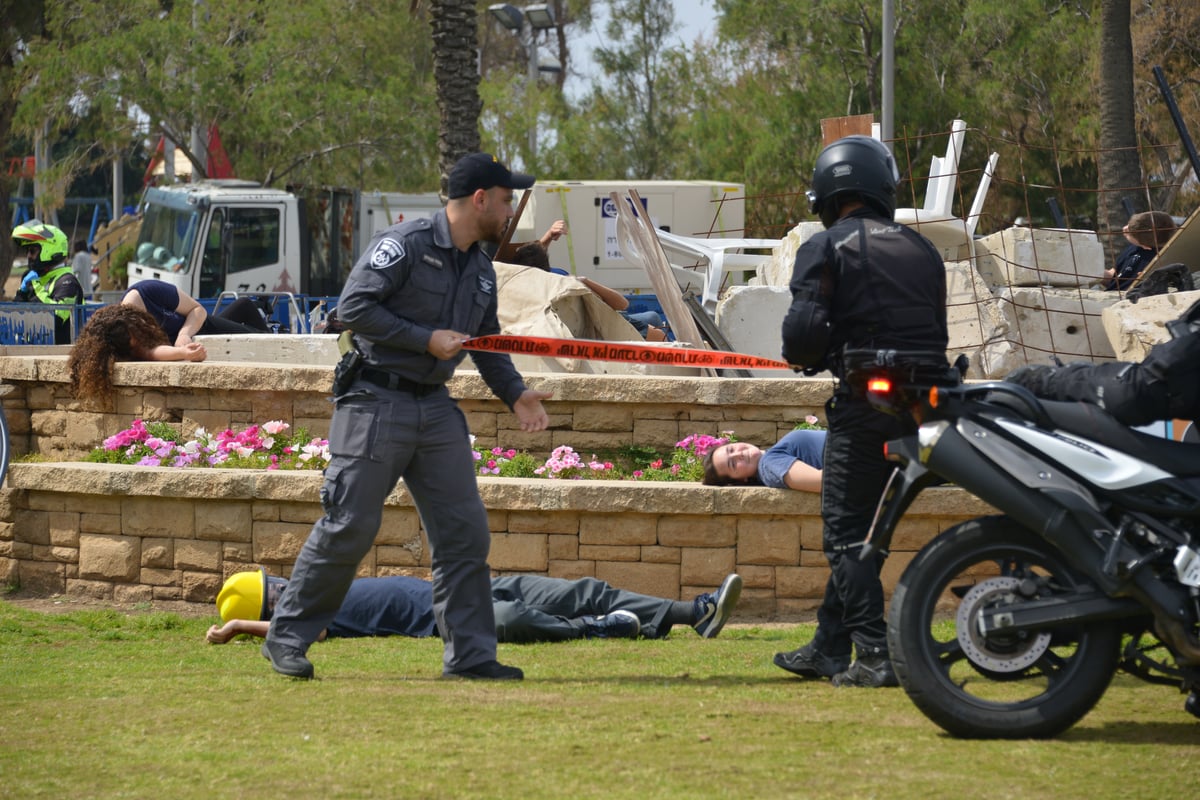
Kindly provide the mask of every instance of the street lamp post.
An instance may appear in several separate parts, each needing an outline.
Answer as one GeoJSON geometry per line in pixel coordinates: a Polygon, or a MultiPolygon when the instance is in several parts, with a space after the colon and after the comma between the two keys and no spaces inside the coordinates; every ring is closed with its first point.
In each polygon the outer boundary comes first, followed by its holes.
{"type": "MultiPolygon", "coordinates": [[[[521,38],[527,55],[528,66],[525,84],[525,102],[532,105],[532,93],[542,67],[539,63],[537,53],[537,36],[538,32],[554,28],[557,24],[551,7],[545,3],[530,5],[520,8],[507,3],[489,5],[488,11],[501,25],[521,38]],[[527,41],[521,35],[526,32],[526,24],[528,22],[527,41]]],[[[536,158],[537,148],[537,128],[536,116],[528,131],[528,144],[530,155],[530,170],[536,158]]],[[[549,68],[545,71],[558,71],[553,68],[549,68]]]]}

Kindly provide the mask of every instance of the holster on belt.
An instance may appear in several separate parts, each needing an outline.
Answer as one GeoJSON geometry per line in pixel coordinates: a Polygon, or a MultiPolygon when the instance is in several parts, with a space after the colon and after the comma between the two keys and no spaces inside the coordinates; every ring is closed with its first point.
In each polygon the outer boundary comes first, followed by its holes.
{"type": "Polygon", "coordinates": [[[338,348],[342,355],[335,368],[332,389],[332,393],[335,398],[347,392],[362,368],[364,360],[354,341],[352,331],[344,330],[338,337],[338,348]]]}

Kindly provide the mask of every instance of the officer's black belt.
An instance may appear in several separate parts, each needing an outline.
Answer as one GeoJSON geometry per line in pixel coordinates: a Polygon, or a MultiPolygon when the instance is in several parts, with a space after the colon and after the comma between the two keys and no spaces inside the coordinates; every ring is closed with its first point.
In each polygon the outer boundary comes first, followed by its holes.
{"type": "Polygon", "coordinates": [[[364,367],[359,374],[362,379],[385,389],[409,392],[418,396],[423,396],[434,392],[441,388],[444,384],[431,384],[415,382],[402,377],[395,373],[371,367],[364,367]]]}

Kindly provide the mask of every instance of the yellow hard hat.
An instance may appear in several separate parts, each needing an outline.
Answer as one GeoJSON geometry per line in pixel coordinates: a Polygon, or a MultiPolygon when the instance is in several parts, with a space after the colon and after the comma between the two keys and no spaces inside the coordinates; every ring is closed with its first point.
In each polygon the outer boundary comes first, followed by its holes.
{"type": "Polygon", "coordinates": [[[229,577],[223,585],[216,599],[216,603],[222,622],[227,622],[234,619],[247,620],[268,620],[269,616],[265,603],[267,578],[265,569],[261,568],[257,571],[239,572],[229,577]]]}

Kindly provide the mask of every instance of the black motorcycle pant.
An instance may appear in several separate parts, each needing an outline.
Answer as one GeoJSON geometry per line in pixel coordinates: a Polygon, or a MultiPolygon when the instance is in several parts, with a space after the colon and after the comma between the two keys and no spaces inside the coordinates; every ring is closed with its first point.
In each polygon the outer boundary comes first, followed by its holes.
{"type": "Polygon", "coordinates": [[[887,655],[884,597],[880,576],[884,555],[878,554],[865,561],[860,560],[861,546],[870,528],[876,506],[894,466],[883,458],[883,443],[901,433],[896,419],[870,408],[866,401],[839,394],[826,404],[829,431],[825,446],[822,485],[823,547],[831,569],[822,604],[818,611],[818,629],[813,646],[829,656],[849,655],[852,643],[859,657],[887,655]]]}

